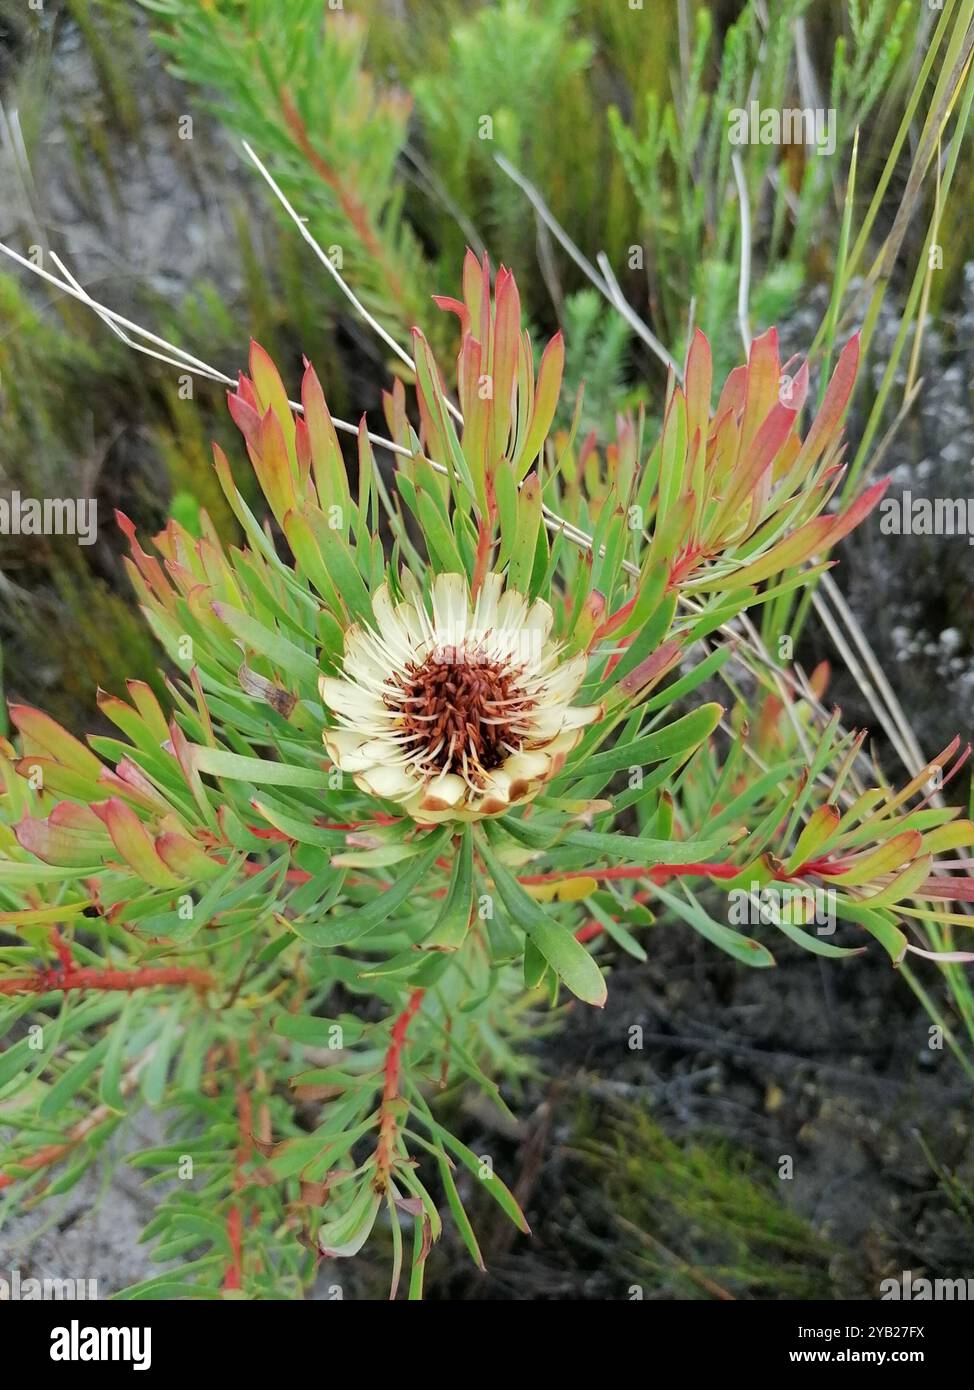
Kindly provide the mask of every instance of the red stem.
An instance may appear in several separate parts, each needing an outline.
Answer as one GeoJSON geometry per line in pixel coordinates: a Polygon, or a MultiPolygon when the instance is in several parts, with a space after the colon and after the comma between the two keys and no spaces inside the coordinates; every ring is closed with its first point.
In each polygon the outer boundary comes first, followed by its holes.
{"type": "Polygon", "coordinates": [[[279,95],[282,109],[286,122],[299,149],[317,173],[335,193],[344,214],[354,228],[371,257],[383,267],[385,284],[398,304],[407,305],[408,298],[401,279],[391,265],[384,246],[376,232],[366,207],[348,188],[336,171],[312,145],[305,125],[287,92],[282,90],[279,95]]]}
{"type": "MultiPolygon", "coordinates": [[[[76,1139],[48,1146],[21,1160],[16,1160],[16,1166],[34,1171],[49,1165],[57,1161],[81,1140],[76,1139]]],[[[14,1183],[17,1179],[10,1174],[0,1173],[0,1190],[14,1183]]]]}
{"type": "Polygon", "coordinates": [[[417,988],[412,991],[406,1007],[394,1022],[385,1061],[385,1079],[380,1111],[379,1136],[375,1152],[376,1174],[374,1184],[379,1191],[385,1189],[392,1164],[392,1151],[397,1125],[394,1103],[398,1098],[403,1050],[410,1025],[419,1009],[425,994],[425,989],[417,988]]]}
{"type": "Polygon", "coordinates": [[[53,968],[35,971],[31,976],[0,978],[0,995],[42,994],[54,991],[65,992],[72,990],[125,991],[161,985],[187,984],[199,989],[208,989],[214,984],[213,977],[207,972],[191,967],[146,967],[134,970],[111,970],[77,966],[72,963],[67,969],[53,968]]]}
{"type": "MultiPolygon", "coordinates": [[[[246,1185],[244,1167],[251,1155],[253,1125],[251,1099],[242,1084],[238,1084],[236,1090],[239,1142],[236,1154],[234,1180],[234,1189],[238,1194],[246,1185]]],[[[234,1201],[229,1208],[226,1228],[231,1250],[231,1256],[225,1275],[223,1285],[224,1290],[240,1290],[242,1286],[243,1232],[243,1205],[238,1201],[234,1201]]]]}
{"type": "Polygon", "coordinates": [[[649,867],[633,866],[620,866],[592,870],[558,871],[533,875],[520,875],[517,880],[524,885],[569,881],[576,878],[590,878],[602,881],[622,879],[648,879],[656,883],[665,882],[671,877],[698,876],[707,875],[711,877],[729,879],[737,876],[740,871],[739,866],[717,863],[698,862],[687,864],[662,864],[649,867]]]}

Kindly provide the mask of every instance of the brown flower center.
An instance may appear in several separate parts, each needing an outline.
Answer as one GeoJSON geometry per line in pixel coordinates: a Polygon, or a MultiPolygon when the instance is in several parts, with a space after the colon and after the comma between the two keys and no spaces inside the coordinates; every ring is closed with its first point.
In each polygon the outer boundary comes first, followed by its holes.
{"type": "Polygon", "coordinates": [[[497,768],[509,755],[520,751],[525,731],[524,718],[535,702],[519,688],[520,668],[505,667],[476,650],[442,648],[431,653],[422,663],[410,663],[397,679],[402,695],[385,697],[387,706],[401,714],[400,726],[410,747],[428,773],[455,772],[475,786],[482,784],[484,775],[497,768]]]}

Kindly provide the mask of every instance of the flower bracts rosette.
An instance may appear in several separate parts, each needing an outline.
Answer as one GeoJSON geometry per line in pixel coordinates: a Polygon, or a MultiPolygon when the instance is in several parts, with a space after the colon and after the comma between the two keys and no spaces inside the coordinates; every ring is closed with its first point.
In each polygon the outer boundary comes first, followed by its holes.
{"type": "Polygon", "coordinates": [[[588,724],[599,716],[600,705],[573,706],[571,702],[586,676],[586,656],[565,657],[562,646],[550,638],[554,613],[545,600],[528,601],[496,575],[487,575],[474,601],[464,575],[439,574],[432,583],[430,613],[417,590],[410,599],[394,602],[385,583],[373,597],[376,628],[353,625],[346,634],[342,677],[322,677],[321,696],[339,726],[324,732],[324,744],[337,767],[352,774],[358,788],[397,804],[423,825],[448,820],[474,821],[499,814],[531,799],[561,769],[588,724]]]}

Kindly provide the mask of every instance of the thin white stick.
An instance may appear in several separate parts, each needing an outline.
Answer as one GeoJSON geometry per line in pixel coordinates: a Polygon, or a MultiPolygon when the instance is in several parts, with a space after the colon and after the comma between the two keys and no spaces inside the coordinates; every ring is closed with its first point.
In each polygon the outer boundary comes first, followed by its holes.
{"type": "MultiPolygon", "coordinates": [[[[90,309],[135,352],[169,363],[195,376],[235,388],[238,382],[181,348],[128,319],[91,297],[66,269],[63,262],[54,256],[66,278],[61,280],[18,253],[1,241],[0,252],[90,309]],[[151,343],[159,345],[166,353],[156,352],[119,330],[119,325],[151,343]]],[[[413,451],[371,431],[366,431],[370,442],[395,454],[408,458],[414,457],[413,451]]],[[[355,436],[360,433],[357,426],[332,415],[331,420],[337,430],[355,436]]],[[[303,415],[302,402],[289,400],[290,408],[303,415]]],[[[436,470],[448,474],[445,467],[428,460],[436,470]]]]}
{"type": "Polygon", "coordinates": [[[874,711],[879,722],[905,767],[910,770],[910,759],[895,723],[883,706],[874,687],[867,677],[865,670],[842,633],[833,615],[817,594],[813,594],[813,604],[819,617],[860,689],[874,711]]]}
{"type": "MultiPolygon", "coordinates": [[[[207,364],[185,352],[162,338],[103,305],[97,305],[100,317],[113,322],[166,350],[177,354],[202,375],[217,375],[232,386],[237,384],[230,379],[224,377],[207,364]]],[[[96,307],[95,301],[91,300],[86,291],[77,289],[67,281],[61,280],[0,241],[0,252],[63,292],[85,304],[90,308],[96,307]]]]}
{"type": "Polygon", "coordinates": [[[739,154],[735,151],[732,156],[732,165],[737,187],[740,212],[741,232],[741,265],[738,292],[738,322],[746,356],[750,356],[752,339],[749,321],[749,296],[752,250],[751,221],[749,199],[743,167],[739,154]]]}
{"type": "Polygon", "coordinates": [[[829,573],[821,576],[822,593],[813,592],[813,603],[822,617],[822,607],[831,602],[859,650],[874,685],[885,702],[890,717],[900,734],[902,749],[894,743],[905,766],[915,777],[926,764],[927,760],[880,663],[841,591],[829,573]]]}
{"type": "MultiPolygon", "coordinates": [[[[410,353],[397,342],[368,310],[347,283],[307,227],[306,222],[296,211],[271,174],[247,141],[242,141],[243,148],[254,165],[291,219],[301,235],[357,312],[366,323],[412,372],[416,373],[416,365],[410,353]]],[[[455,420],[462,424],[462,415],[453,403],[447,398],[446,405],[455,420]]]]}
{"type": "MultiPolygon", "coordinates": [[[[91,308],[108,329],[131,349],[185,371],[189,364],[177,357],[137,343],[129,334],[114,322],[112,316],[99,304],[90,297],[56,252],[49,251],[50,257],[67,281],[77,292],[77,297],[91,308]]],[[[205,373],[199,368],[193,368],[195,374],[218,383],[234,386],[234,380],[213,368],[205,373]]]]}
{"type": "Polygon", "coordinates": [[[495,161],[501,169],[524,193],[544,223],[569,255],[611,305],[621,314],[632,329],[679,380],[683,380],[682,369],[666,348],[634,311],[618,290],[613,277],[612,284],[596,270],[560,225],[533,184],[520,173],[503,155],[495,154],[495,161]]]}

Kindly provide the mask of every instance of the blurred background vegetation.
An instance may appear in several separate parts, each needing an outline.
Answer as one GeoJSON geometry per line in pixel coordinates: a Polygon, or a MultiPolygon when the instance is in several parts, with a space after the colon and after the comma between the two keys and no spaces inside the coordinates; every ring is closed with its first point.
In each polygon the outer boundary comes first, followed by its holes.
{"type": "MultiPolygon", "coordinates": [[[[615,412],[642,400],[657,409],[665,377],[659,361],[596,290],[496,159],[500,154],[539,191],[555,220],[591,264],[602,251],[629,302],[678,359],[692,320],[709,333],[723,371],[741,356],[736,312],[741,219],[726,112],[748,104],[835,107],[838,148],[828,159],[799,146],[747,145],[739,149],[753,227],[750,316],[755,330],[784,318],[814,285],[834,282],[853,140],[859,129],[853,229],[871,204],[940,13],[908,0],[754,0],[701,4],[683,0],[557,0],[464,5],[452,0],[210,0],[47,0],[42,9],[0,0],[2,237],[33,260],[58,251],[94,294],[235,374],[251,335],[287,366],[308,354],[324,376],[333,410],[347,419],[375,409],[389,365],[275,206],[240,149],[248,138],[371,310],[401,336],[416,322],[445,350],[455,330],[430,296],[455,291],[465,244],[516,269],[529,316],[541,332],[564,327],[569,348],[565,424],[578,383],[586,382],[581,428],[611,437],[615,412]]],[[[97,492],[104,520],[122,497],[143,524],[161,523],[171,508],[205,506],[230,526],[208,467],[209,439],[228,433],[220,392],[204,388],[185,401],[172,374],[148,369],[85,310],[13,272],[0,275],[3,482],[27,491],[97,492]]],[[[120,593],[112,524],[89,553],[70,546],[3,555],[5,682],[17,695],[37,694],[74,728],[88,720],[92,684],[114,688],[124,671],[151,677],[153,658],[120,593]]],[[[972,233],[959,199],[945,204],[942,237],[951,250],[929,288],[931,311],[956,301],[972,233]]],[[[875,223],[877,243],[909,178],[920,120],[916,120],[875,223]]],[[[892,278],[905,286],[922,244],[925,215],[914,217],[892,278]]],[[[925,180],[921,201],[933,206],[933,180],[925,180]]],[[[958,177],[969,188],[969,154],[958,177]]]]}
{"type": "MultiPolygon", "coordinates": [[[[234,376],[255,336],[295,382],[303,353],[315,362],[336,415],[380,419],[380,392],[400,366],[355,317],[242,153],[248,139],[371,312],[401,341],[419,323],[448,361],[456,322],[433,305],[432,294],[455,294],[465,245],[515,269],[526,313],[541,337],[561,327],[567,339],[566,429],[582,382],[581,435],[611,440],[617,413],[641,404],[658,414],[666,379],[658,351],[607,300],[615,292],[678,360],[694,323],[711,337],[720,373],[742,358],[738,303],[744,224],[750,223],[750,329],[780,322],[787,349],[811,353],[816,374],[840,340],[862,325],[867,353],[850,425],[852,471],[863,478],[878,453],[917,490],[947,450],[953,488],[967,490],[974,447],[974,294],[970,140],[972,0],[727,0],[145,0],[0,0],[0,239],[47,270],[55,251],[93,295],[234,376]],[[741,145],[735,171],[727,113],[756,99],[762,108],[835,108],[837,148],[827,158],[799,145],[741,145]],[[929,245],[944,248],[934,271],[929,245]]],[[[0,536],[0,676],[7,696],[40,704],[77,731],[92,727],[94,687],[118,692],[127,676],[150,680],[164,699],[157,654],[127,591],[111,509],[119,506],[150,531],[174,513],[188,525],[204,507],[229,539],[235,530],[210,469],[210,440],[239,455],[221,391],[136,356],[84,307],[0,261],[0,486],[30,495],[98,496],[101,532],[89,549],[55,537],[28,545],[0,536]]],[[[535,1258],[538,1297],[552,1284],[544,1253],[585,1266],[563,1155],[598,1165],[612,1212],[599,1239],[647,1296],[829,1296],[839,1276],[814,1203],[793,1214],[746,1160],[747,1126],[707,1116],[705,1146],[669,1139],[627,1095],[622,1112],[573,1111],[553,1157],[560,1195],[535,1258]]],[[[850,549],[847,587],[924,740],[969,734],[974,691],[973,552],[885,551],[874,527],[850,549]]],[[[882,1153],[885,1251],[894,1249],[896,1183],[923,1185],[932,1211],[965,1210],[969,1254],[970,1145],[953,1143],[949,1155],[902,1176],[902,1160],[882,1153]]],[[[858,1032],[861,1000],[832,1000],[834,1052],[878,1060],[858,1032]]],[[[913,1086],[918,1044],[906,1044],[878,1063],[901,1088],[913,1086]]],[[[793,995],[801,1018],[819,1009],[808,965],[793,995]]],[[[813,623],[802,639],[808,660],[836,654],[813,623]]],[[[865,723],[870,712],[839,672],[836,689],[865,723]]],[[[970,991],[956,983],[953,1007],[974,1027],[970,991]]],[[[947,1264],[940,1226],[931,1216],[932,1247],[947,1264]]],[[[718,1089],[741,1083],[723,1061],[718,1089]]],[[[745,1102],[767,1113],[765,1088],[745,1102]]],[[[812,1121],[795,1111],[792,1139],[812,1121]]],[[[737,1006],[728,986],[714,1008],[737,1006]]],[[[791,611],[768,618],[786,631],[791,611]]]]}

